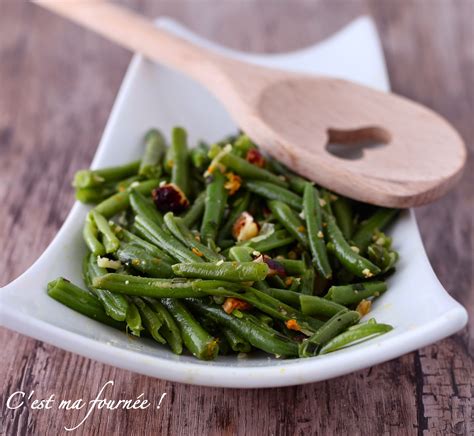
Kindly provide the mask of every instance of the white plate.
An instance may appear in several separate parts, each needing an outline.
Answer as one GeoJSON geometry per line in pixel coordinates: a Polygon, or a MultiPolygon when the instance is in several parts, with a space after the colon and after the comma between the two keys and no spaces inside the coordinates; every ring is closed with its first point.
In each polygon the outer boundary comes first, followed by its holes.
{"type": "MultiPolygon", "coordinates": [[[[395,327],[393,331],[377,339],[325,356],[305,359],[281,360],[261,356],[239,360],[234,357],[219,357],[215,362],[201,362],[190,356],[178,356],[148,340],[134,340],[124,334],[78,314],[47,296],[46,283],[61,275],[81,285],[81,260],[84,253],[81,230],[87,207],[76,203],[60,231],[49,247],[30,269],[0,292],[0,322],[9,328],[73,352],[116,366],[155,377],[192,384],[240,388],[284,386],[318,381],[341,375],[391,359],[448,336],[462,328],[467,323],[467,314],[464,308],[449,296],[436,278],[428,261],[421,241],[413,211],[405,211],[391,231],[400,259],[396,273],[389,281],[389,291],[378,299],[371,314],[379,321],[391,324],[395,327]]],[[[141,151],[140,142],[143,132],[154,125],[168,133],[174,125],[181,124],[189,130],[191,143],[200,138],[212,141],[235,131],[236,127],[217,101],[198,85],[177,73],[149,62],[137,55],[133,59],[121,88],[93,163],[94,167],[123,163],[138,157],[141,151]]],[[[200,39],[169,20],[160,20],[159,24],[197,42],[214,47],[231,55],[270,66],[308,72],[328,74],[350,79],[381,89],[389,89],[382,52],[373,23],[367,18],[361,18],[331,38],[315,46],[293,53],[271,56],[246,55],[223,49],[200,39]]]]}

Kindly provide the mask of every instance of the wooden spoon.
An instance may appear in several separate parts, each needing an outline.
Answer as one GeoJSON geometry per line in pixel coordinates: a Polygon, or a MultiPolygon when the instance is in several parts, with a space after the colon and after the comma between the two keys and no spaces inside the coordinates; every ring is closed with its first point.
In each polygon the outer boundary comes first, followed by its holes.
{"type": "Polygon", "coordinates": [[[410,207],[433,201],[445,193],[459,178],[466,159],[466,151],[462,139],[445,119],[423,106],[397,95],[381,92],[344,80],[327,77],[307,75],[266,68],[231,59],[193,44],[164,30],[157,28],[147,19],[120,6],[102,1],[58,1],[46,0],[39,4],[91,29],[123,46],[176,69],[194,78],[210,90],[225,106],[239,126],[258,144],[295,171],[338,193],[362,201],[390,207],[410,207]],[[331,154],[327,147],[328,143],[345,143],[347,147],[364,140],[384,142],[382,146],[363,148],[360,159],[350,160],[331,154]]]}

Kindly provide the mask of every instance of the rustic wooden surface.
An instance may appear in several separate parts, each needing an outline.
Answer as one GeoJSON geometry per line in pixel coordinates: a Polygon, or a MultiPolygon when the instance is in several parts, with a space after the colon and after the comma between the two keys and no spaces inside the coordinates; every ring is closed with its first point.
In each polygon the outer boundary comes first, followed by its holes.
{"type": "MultiPolygon", "coordinates": [[[[172,435],[275,434],[365,434],[474,434],[473,375],[474,334],[472,321],[469,327],[451,338],[384,364],[327,382],[272,390],[229,390],[187,386],[144,377],[84,358],[0,328],[2,396],[0,434],[64,434],[63,426],[79,421],[80,412],[35,411],[25,408],[14,411],[5,409],[6,393],[33,390],[45,398],[54,392],[59,398],[91,399],[108,379],[116,381],[112,398],[135,397],[143,391],[149,399],[167,392],[162,409],[141,411],[96,411],[76,433],[81,434],[168,434],[172,435]]],[[[0,218],[0,284],[5,285],[31,265],[53,238],[74,201],[68,183],[74,171],[90,163],[131,54],[24,1],[2,0],[0,18],[0,218]]],[[[372,14],[380,30],[393,89],[438,110],[457,127],[473,151],[474,1],[425,0],[249,1],[173,1],[132,0],[124,2],[151,17],[163,15],[174,17],[202,35],[236,48],[260,52],[286,51],[309,44],[325,36],[363,12],[372,14]]],[[[471,153],[467,170],[461,184],[441,201],[417,210],[421,232],[432,264],[443,285],[474,315],[472,264],[473,241],[474,167],[471,153]]]]}

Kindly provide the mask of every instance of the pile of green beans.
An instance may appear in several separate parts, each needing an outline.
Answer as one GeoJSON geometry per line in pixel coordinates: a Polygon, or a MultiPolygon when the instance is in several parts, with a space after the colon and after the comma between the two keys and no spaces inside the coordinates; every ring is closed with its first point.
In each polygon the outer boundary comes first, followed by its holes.
{"type": "Polygon", "coordinates": [[[93,205],[84,222],[83,236],[87,251],[82,264],[84,286],[78,286],[61,277],[49,282],[47,292],[55,300],[92,319],[135,336],[145,336],[177,354],[188,352],[201,360],[211,360],[222,354],[240,354],[260,350],[278,357],[308,357],[329,353],[389,332],[393,327],[370,320],[361,322],[374,300],[387,291],[386,277],[393,273],[399,254],[392,248],[392,239],[383,232],[397,215],[397,210],[370,206],[337,195],[294,173],[279,162],[263,154],[246,134],[236,135],[210,146],[202,142],[190,150],[186,130],[178,126],[171,131],[169,147],[163,134],[154,128],[144,135],[142,159],[110,168],[77,171],[73,181],[77,200],[93,205]]]}

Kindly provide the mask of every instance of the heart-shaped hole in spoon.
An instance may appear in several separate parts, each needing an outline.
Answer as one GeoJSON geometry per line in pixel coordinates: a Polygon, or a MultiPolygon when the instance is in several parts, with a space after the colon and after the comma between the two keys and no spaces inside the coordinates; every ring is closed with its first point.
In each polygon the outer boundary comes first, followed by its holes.
{"type": "Polygon", "coordinates": [[[328,137],[328,141],[326,145],[326,149],[330,154],[343,159],[354,160],[362,158],[365,149],[380,147],[389,144],[391,140],[391,134],[384,128],[376,126],[370,126],[356,129],[343,129],[329,128],[327,131],[328,137]]]}

